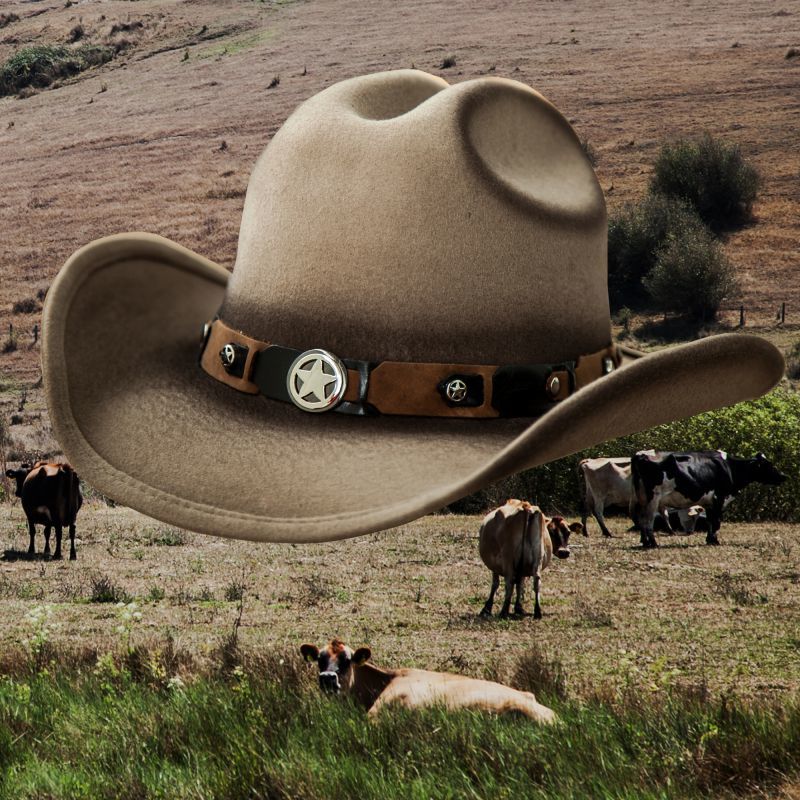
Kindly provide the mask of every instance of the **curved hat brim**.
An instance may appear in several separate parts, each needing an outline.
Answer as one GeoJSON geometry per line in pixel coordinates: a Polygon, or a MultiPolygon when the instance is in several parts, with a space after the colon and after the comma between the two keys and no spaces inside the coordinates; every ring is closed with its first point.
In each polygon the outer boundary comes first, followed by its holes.
{"type": "Polygon", "coordinates": [[[419,517],[508,474],[562,457],[600,442],[766,393],[781,378],[784,366],[779,351],[763,339],[743,334],[715,336],[641,357],[630,351],[624,367],[583,389],[539,419],[467,420],[396,417],[357,418],[339,414],[306,414],[291,405],[237,392],[207,376],[196,363],[202,326],[220,307],[229,275],[224,268],[168,240],[148,233],[113,235],[87,245],[69,259],[49,291],[43,315],[43,378],[53,429],[67,457],[84,480],[114,500],[169,523],[204,533],[257,540],[292,542],[333,540],[389,528],[419,517]]]}

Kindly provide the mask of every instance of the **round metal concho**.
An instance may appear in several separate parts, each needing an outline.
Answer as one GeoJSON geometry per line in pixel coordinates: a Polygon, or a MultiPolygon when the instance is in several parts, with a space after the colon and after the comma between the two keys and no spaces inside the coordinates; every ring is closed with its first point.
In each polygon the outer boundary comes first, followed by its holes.
{"type": "Polygon", "coordinates": [[[449,400],[454,403],[458,403],[463,402],[467,395],[467,387],[465,382],[460,379],[453,379],[446,386],[446,393],[449,400]]]}
{"type": "Polygon", "coordinates": [[[287,377],[287,389],[291,399],[299,408],[311,412],[322,412],[332,409],[342,400],[347,388],[347,370],[340,360],[334,355],[322,349],[314,349],[303,352],[295,359],[290,368],[287,377]]]}

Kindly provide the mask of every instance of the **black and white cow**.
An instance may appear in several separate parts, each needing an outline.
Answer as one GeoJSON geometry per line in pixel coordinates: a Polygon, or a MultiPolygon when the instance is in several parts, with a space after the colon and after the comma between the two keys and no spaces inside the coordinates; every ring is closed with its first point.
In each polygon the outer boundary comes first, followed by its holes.
{"type": "Polygon", "coordinates": [[[707,510],[708,523],[707,544],[719,545],[718,535],[723,510],[728,501],[753,482],[769,485],[781,485],[788,477],[775,468],[762,452],[751,458],[738,458],[719,450],[701,452],[658,452],[654,454],[642,451],[633,456],[631,466],[633,489],[630,511],[632,521],[640,527],[642,547],[648,548],[658,546],[653,531],[655,514],[660,507],[684,508],[699,504],[707,510]]]}

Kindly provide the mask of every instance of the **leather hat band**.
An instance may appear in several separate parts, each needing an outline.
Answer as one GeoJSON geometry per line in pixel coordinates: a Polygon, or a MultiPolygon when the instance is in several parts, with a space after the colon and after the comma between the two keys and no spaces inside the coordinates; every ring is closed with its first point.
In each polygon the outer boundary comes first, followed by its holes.
{"type": "Polygon", "coordinates": [[[303,410],[314,412],[333,410],[344,413],[367,416],[380,414],[438,417],[490,418],[539,416],[570,395],[619,367],[620,357],[617,347],[611,344],[599,351],[560,363],[497,366],[389,361],[369,362],[338,358],[324,349],[301,351],[255,339],[229,327],[219,318],[204,326],[200,365],[207,374],[239,391],[293,403],[303,410]]]}

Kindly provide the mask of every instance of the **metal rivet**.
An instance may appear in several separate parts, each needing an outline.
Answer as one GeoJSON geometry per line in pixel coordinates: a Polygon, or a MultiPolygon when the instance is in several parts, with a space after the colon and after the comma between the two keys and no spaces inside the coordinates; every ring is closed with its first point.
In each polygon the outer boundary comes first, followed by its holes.
{"type": "Polygon", "coordinates": [[[209,335],[211,327],[209,323],[203,323],[202,334],[202,341],[205,342],[209,335]]]}
{"type": "Polygon", "coordinates": [[[312,412],[320,412],[330,410],[342,400],[347,388],[347,370],[340,360],[330,352],[320,349],[314,349],[305,352],[298,356],[289,368],[286,385],[291,399],[301,409],[312,412]]]}
{"type": "Polygon", "coordinates": [[[547,390],[551,397],[556,397],[558,394],[561,386],[560,379],[556,376],[552,376],[548,381],[547,386],[547,390]]]}
{"type": "Polygon", "coordinates": [[[445,391],[449,400],[454,403],[461,403],[467,398],[467,385],[462,379],[453,379],[447,383],[445,391]]]}
{"type": "Polygon", "coordinates": [[[604,357],[602,364],[603,374],[608,374],[612,372],[615,368],[615,364],[612,358],[607,356],[608,357],[604,357]]]}
{"type": "Polygon", "coordinates": [[[231,367],[235,364],[236,358],[236,351],[233,344],[229,343],[224,346],[220,352],[221,359],[224,365],[231,367]]]}

